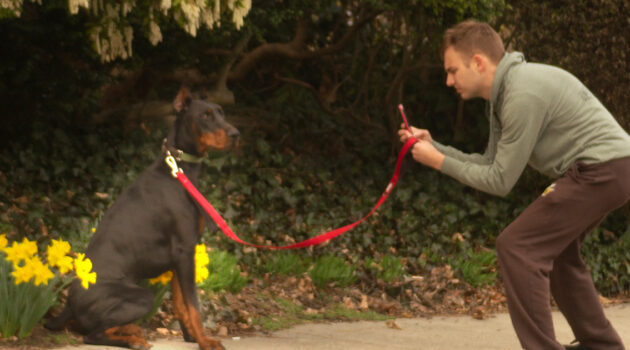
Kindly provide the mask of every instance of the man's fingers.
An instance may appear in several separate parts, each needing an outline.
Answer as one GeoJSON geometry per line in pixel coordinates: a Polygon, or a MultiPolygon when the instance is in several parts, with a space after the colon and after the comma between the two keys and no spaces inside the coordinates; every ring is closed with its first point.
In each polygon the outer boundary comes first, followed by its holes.
{"type": "Polygon", "coordinates": [[[406,142],[406,140],[412,135],[406,129],[402,129],[398,131],[398,134],[401,142],[406,142]]]}

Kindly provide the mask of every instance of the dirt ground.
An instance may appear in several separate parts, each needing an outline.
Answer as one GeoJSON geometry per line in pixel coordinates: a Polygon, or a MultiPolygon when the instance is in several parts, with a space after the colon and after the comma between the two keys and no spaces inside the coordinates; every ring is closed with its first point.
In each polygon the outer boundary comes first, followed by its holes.
{"type": "MultiPolygon", "coordinates": [[[[510,322],[501,285],[473,288],[457,279],[449,266],[432,269],[428,275],[408,278],[398,283],[361,285],[348,288],[315,288],[308,277],[272,277],[255,281],[236,294],[200,295],[206,316],[211,315],[204,325],[209,336],[221,338],[228,350],[251,349],[271,350],[294,349],[338,349],[342,350],[365,349],[504,349],[520,349],[510,322]],[[391,317],[386,321],[355,321],[368,311],[391,317]],[[261,318],[269,318],[283,322],[277,331],[271,331],[258,322],[261,318]],[[340,308],[356,313],[352,316],[333,312],[340,308]]],[[[24,339],[0,339],[0,349],[109,349],[82,345],[81,335],[69,331],[55,333],[38,326],[30,336],[24,339]]],[[[197,345],[182,342],[178,324],[173,318],[169,301],[165,300],[160,311],[143,327],[154,350],[167,349],[198,349],[197,345]]],[[[601,299],[613,324],[626,343],[630,345],[630,300],[627,295],[612,299],[601,299]]],[[[562,316],[557,311],[554,315],[557,329],[557,340],[568,344],[574,339],[562,316]]]]}
{"type": "MultiPolygon", "coordinates": [[[[466,315],[456,316],[442,316],[427,318],[396,319],[389,321],[367,321],[355,322],[306,324],[265,335],[235,337],[221,339],[227,350],[376,350],[384,349],[393,350],[447,350],[508,350],[521,348],[510,323],[509,314],[500,313],[483,320],[478,320],[466,315]]],[[[606,307],[606,313],[627,346],[630,345],[630,304],[619,304],[606,307]]],[[[574,340],[571,330],[559,312],[553,312],[557,339],[565,345],[574,340]]],[[[159,339],[153,343],[153,350],[182,349],[196,350],[198,345],[183,342],[179,339],[159,339]]],[[[104,350],[113,348],[82,345],[64,347],[59,350],[104,350]]]]}

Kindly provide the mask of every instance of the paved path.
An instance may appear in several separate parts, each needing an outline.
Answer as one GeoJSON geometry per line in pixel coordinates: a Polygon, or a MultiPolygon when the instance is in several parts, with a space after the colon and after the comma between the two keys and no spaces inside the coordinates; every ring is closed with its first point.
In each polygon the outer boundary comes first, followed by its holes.
{"type": "MultiPolygon", "coordinates": [[[[389,325],[385,322],[361,322],[299,325],[289,329],[276,332],[268,336],[257,336],[223,339],[222,341],[227,350],[377,350],[385,349],[390,350],[516,350],[520,347],[507,314],[498,314],[486,320],[475,320],[469,316],[435,317],[431,319],[418,318],[414,319],[396,319],[389,325]]],[[[626,346],[630,348],[630,303],[606,307],[606,314],[624,341],[626,346]]],[[[198,345],[176,340],[161,339],[154,342],[152,350],[198,350],[198,345]]],[[[554,312],[554,321],[557,339],[565,344],[573,341],[573,336],[566,322],[560,313],[554,312]]],[[[83,346],[66,346],[63,350],[119,350],[119,348],[82,345],[83,346]]]]}

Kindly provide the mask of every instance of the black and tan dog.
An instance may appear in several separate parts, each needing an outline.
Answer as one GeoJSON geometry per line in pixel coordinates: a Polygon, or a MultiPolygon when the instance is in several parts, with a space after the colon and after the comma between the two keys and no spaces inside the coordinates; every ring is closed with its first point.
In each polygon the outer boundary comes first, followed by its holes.
{"type": "MultiPolygon", "coordinates": [[[[142,330],[133,323],[149,313],[153,306],[154,297],[151,290],[138,286],[139,281],[157,276],[167,271],[173,271],[172,285],[173,307],[187,341],[196,341],[202,350],[213,350],[224,349],[220,342],[204,335],[195,284],[195,247],[199,240],[205,217],[181,184],[172,177],[170,168],[164,163],[165,156],[164,152],[152,165],[143,171],[106,212],[87,248],[86,255],[93,262],[93,269],[97,274],[97,282],[85,291],[77,281],[71,286],[66,306],[58,317],[47,322],[46,327],[55,330],[63,329],[67,322],[73,320],[79,331],[84,334],[84,343],[127,347],[135,349],[149,349],[142,330]]],[[[227,122],[220,106],[203,100],[190,98],[188,89],[182,88],[173,102],[177,118],[164,146],[176,157],[180,157],[179,165],[192,183],[196,185],[202,165],[195,161],[211,150],[225,150],[231,148],[239,134],[238,130],[227,122]]]]}

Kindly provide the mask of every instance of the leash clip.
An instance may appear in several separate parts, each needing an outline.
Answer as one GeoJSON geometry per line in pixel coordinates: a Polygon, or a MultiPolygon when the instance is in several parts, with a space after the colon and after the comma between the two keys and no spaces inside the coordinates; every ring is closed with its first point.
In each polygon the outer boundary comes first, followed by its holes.
{"type": "Polygon", "coordinates": [[[177,174],[180,172],[184,173],[183,172],[182,168],[178,168],[177,163],[175,159],[168,150],[166,152],[167,156],[165,159],[166,164],[171,168],[171,175],[175,178],[177,178],[177,174]]]}

